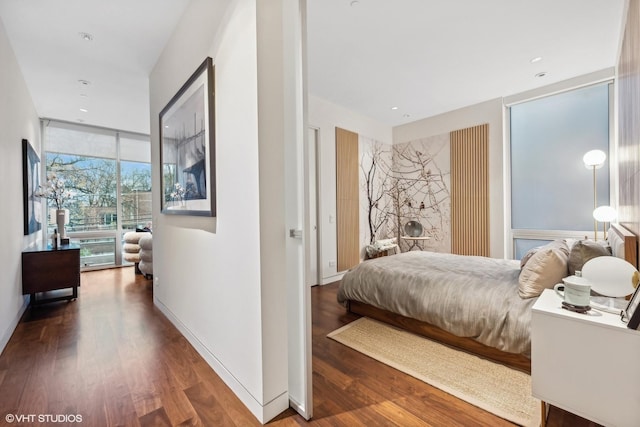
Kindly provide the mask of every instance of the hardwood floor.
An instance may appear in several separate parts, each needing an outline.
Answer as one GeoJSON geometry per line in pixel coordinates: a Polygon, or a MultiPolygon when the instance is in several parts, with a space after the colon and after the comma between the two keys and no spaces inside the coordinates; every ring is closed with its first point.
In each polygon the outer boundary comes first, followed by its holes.
{"type": "MultiPolygon", "coordinates": [[[[151,282],[134,273],[133,267],[83,273],[79,299],[73,303],[61,302],[28,309],[0,358],[0,425],[75,425],[70,423],[7,422],[6,415],[80,415],[85,426],[258,426],[257,421],[169,321],[153,306],[151,282]]],[[[276,426],[318,425],[325,426],[502,426],[509,423],[426,384],[326,338],[327,333],[357,318],[335,302],[336,284],[312,288],[313,316],[314,420],[307,422],[290,408],[268,424],[276,426]]],[[[548,426],[594,426],[594,424],[552,407],[548,426]]]]}

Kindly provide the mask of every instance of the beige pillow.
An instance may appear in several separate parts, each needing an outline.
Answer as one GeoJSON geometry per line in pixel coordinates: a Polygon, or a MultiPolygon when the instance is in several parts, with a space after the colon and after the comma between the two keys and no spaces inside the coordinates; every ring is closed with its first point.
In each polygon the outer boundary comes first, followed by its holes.
{"type": "Polygon", "coordinates": [[[520,263],[520,267],[522,270],[526,264],[541,248],[542,247],[535,247],[531,249],[521,258],[520,263]]]}
{"type": "Polygon", "coordinates": [[[551,288],[556,284],[562,282],[562,279],[568,275],[568,247],[553,242],[541,248],[531,257],[522,269],[519,278],[519,287],[518,292],[520,297],[524,299],[539,296],[544,289],[551,288]]]}

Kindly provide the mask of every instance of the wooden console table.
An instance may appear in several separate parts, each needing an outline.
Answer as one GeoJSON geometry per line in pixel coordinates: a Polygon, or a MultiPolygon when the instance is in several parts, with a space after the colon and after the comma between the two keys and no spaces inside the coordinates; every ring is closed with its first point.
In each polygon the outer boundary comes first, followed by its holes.
{"type": "Polygon", "coordinates": [[[63,300],[72,300],[77,298],[80,284],[80,248],[78,244],[69,244],[53,250],[50,246],[25,249],[22,253],[22,281],[23,295],[30,294],[30,304],[33,305],[63,300]],[[36,293],[68,288],[72,288],[72,295],[36,300],[36,293]]]}

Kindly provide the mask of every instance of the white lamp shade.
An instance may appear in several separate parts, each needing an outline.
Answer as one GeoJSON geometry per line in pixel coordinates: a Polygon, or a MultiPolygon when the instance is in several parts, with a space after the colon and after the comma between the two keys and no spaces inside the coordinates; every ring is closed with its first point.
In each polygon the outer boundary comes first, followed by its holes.
{"type": "Polygon", "coordinates": [[[593,212],[593,216],[597,221],[602,222],[610,222],[616,219],[617,215],[617,211],[613,208],[609,206],[601,206],[596,208],[593,212]]]}
{"type": "Polygon", "coordinates": [[[586,167],[589,168],[595,167],[598,168],[602,167],[606,159],[606,155],[603,151],[599,150],[592,150],[588,152],[583,156],[583,161],[586,167]]]}

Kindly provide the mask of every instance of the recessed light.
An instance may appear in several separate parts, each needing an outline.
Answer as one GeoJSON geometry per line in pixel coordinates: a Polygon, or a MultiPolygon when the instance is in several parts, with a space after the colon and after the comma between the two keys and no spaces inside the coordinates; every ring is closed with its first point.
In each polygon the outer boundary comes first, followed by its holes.
{"type": "Polygon", "coordinates": [[[535,57],[530,60],[531,63],[536,63],[542,60],[542,57],[538,56],[539,57],[535,57]]]}
{"type": "Polygon", "coordinates": [[[392,105],[391,110],[398,110],[399,107],[395,106],[393,106],[392,105]]]}
{"type": "Polygon", "coordinates": [[[547,74],[547,72],[540,72],[536,74],[535,73],[535,77],[540,78],[545,77],[547,74]]]}
{"type": "Polygon", "coordinates": [[[354,0],[350,2],[350,6],[353,7],[358,6],[360,2],[358,0],[354,0]]]}
{"type": "Polygon", "coordinates": [[[89,33],[83,32],[78,32],[79,36],[85,41],[91,41],[93,40],[93,36],[89,33]]]}
{"type": "Polygon", "coordinates": [[[87,113],[88,111],[88,109],[84,108],[80,108],[79,110],[84,113],[87,113]]]}
{"type": "Polygon", "coordinates": [[[80,79],[79,78],[78,83],[84,86],[88,86],[92,83],[91,82],[86,80],[80,79]]]}

